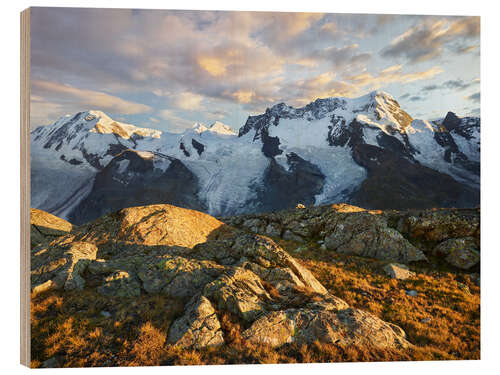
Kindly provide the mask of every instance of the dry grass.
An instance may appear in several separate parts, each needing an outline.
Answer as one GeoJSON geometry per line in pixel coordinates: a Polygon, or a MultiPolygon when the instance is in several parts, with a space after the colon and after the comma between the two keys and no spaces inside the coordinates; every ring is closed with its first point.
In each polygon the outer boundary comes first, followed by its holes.
{"type": "MultiPolygon", "coordinates": [[[[446,269],[417,265],[417,278],[403,281],[390,279],[382,272],[383,262],[328,252],[321,252],[316,243],[307,244],[309,250],[296,252],[297,243],[282,241],[280,244],[310,270],[329,291],[354,306],[371,312],[379,317],[402,327],[415,347],[407,350],[378,350],[371,348],[319,344],[307,345],[288,345],[275,349],[262,345],[252,345],[241,338],[242,327],[236,317],[226,313],[219,314],[226,342],[222,347],[199,350],[189,350],[171,347],[165,343],[170,323],[182,314],[185,301],[169,299],[165,297],[142,295],[136,299],[104,298],[91,289],[76,293],[47,292],[32,298],[32,367],[39,367],[46,359],[54,357],[61,367],[224,364],[247,363],[277,363],[416,360],[480,359],[480,291],[467,274],[446,269]],[[405,289],[418,291],[417,297],[406,296],[405,289]]],[[[281,294],[270,285],[264,284],[272,298],[279,299],[281,294]]],[[[316,295],[312,294],[306,298],[315,299],[316,295]]],[[[295,301],[299,306],[303,301],[295,301]]]]}
{"type": "Polygon", "coordinates": [[[292,250],[296,245],[285,242],[280,244],[289,250],[304,266],[308,268],[331,293],[343,299],[352,306],[368,311],[385,320],[401,326],[407,334],[409,341],[418,347],[415,359],[437,360],[442,359],[480,359],[480,288],[473,282],[467,273],[440,266],[424,264],[415,265],[417,277],[406,280],[389,279],[382,269],[385,262],[319,250],[316,244],[309,244],[309,251],[296,253],[292,250]],[[414,298],[406,294],[405,290],[415,290],[419,294],[414,298]]]}

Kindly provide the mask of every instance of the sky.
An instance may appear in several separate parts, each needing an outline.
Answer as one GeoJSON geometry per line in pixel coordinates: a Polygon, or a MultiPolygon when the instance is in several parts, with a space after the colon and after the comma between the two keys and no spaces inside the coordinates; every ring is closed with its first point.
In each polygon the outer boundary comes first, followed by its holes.
{"type": "Polygon", "coordinates": [[[480,93],[480,17],[393,15],[195,11],[64,8],[31,8],[31,128],[52,123],[61,116],[91,109],[102,110],[116,120],[175,133],[181,132],[200,122],[209,125],[218,119],[236,130],[243,126],[248,116],[262,113],[269,107],[281,102],[294,106],[303,106],[316,99],[335,96],[358,97],[376,89],[390,93],[413,118],[432,119],[444,117],[449,110],[461,115],[479,115],[480,93]]]}

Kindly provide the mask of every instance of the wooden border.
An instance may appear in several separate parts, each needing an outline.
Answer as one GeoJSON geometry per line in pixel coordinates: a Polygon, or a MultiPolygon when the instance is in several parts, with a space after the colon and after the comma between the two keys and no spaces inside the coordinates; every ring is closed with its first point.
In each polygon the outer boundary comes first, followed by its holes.
{"type": "Polygon", "coordinates": [[[21,301],[20,308],[21,312],[20,321],[20,363],[30,368],[31,360],[31,350],[30,346],[31,342],[30,319],[30,281],[30,63],[31,59],[30,48],[30,10],[29,8],[21,12],[21,41],[20,45],[21,49],[20,85],[20,117],[21,121],[20,130],[20,179],[21,183],[20,190],[20,226],[21,230],[20,241],[20,276],[21,286],[20,293],[21,301]]]}

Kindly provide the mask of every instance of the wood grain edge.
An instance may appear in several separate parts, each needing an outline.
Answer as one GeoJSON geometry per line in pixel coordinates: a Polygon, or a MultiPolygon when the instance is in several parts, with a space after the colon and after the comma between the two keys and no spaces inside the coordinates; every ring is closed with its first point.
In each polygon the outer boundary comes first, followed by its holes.
{"type": "Polygon", "coordinates": [[[30,30],[30,10],[29,8],[21,12],[21,41],[20,45],[21,49],[20,53],[21,59],[20,76],[20,118],[21,122],[20,127],[20,180],[21,184],[20,189],[20,226],[21,230],[20,237],[20,305],[20,363],[30,368],[31,362],[30,296],[30,192],[30,83],[30,63],[31,59],[30,30]]]}

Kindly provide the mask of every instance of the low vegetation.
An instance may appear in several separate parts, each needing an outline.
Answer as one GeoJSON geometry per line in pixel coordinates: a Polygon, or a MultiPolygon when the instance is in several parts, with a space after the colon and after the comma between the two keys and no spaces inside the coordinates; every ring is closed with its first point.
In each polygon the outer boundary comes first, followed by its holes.
{"type": "MultiPolygon", "coordinates": [[[[167,365],[227,364],[242,363],[285,363],[308,362],[480,359],[480,290],[475,275],[431,262],[413,265],[416,277],[405,280],[390,279],[381,268],[388,262],[340,254],[322,249],[316,242],[299,243],[277,239],[280,245],[312,272],[317,279],[334,295],[343,299],[350,305],[370,312],[384,320],[398,325],[404,329],[413,347],[402,350],[384,350],[352,346],[346,347],[316,343],[309,345],[286,344],[278,348],[254,345],[241,338],[242,328],[238,320],[227,313],[222,313],[221,323],[226,343],[222,347],[188,350],[166,344],[166,337],[170,324],[183,313],[185,300],[145,294],[133,298],[103,297],[90,287],[78,292],[49,291],[33,297],[31,307],[32,341],[32,367],[41,367],[46,360],[56,361],[56,367],[167,365]],[[417,291],[417,296],[408,295],[407,291],[417,291]]],[[[270,294],[279,292],[266,285],[270,294]]]]}

